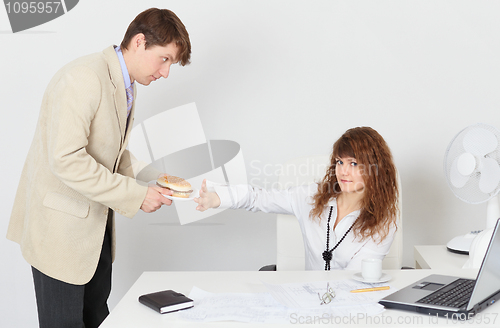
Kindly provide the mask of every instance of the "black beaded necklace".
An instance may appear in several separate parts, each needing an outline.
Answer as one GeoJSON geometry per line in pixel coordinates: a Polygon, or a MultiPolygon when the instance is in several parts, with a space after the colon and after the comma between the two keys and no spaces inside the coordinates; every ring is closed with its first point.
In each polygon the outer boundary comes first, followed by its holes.
{"type": "Polygon", "coordinates": [[[325,261],[325,271],[329,271],[330,269],[330,263],[332,259],[332,255],[333,251],[337,248],[351,230],[355,224],[356,220],[354,222],[341,239],[337,243],[333,248],[329,250],[329,242],[330,226],[330,222],[333,209],[333,206],[331,206],[329,215],[327,223],[327,234],[326,249],[322,254],[322,256],[325,261]]]}

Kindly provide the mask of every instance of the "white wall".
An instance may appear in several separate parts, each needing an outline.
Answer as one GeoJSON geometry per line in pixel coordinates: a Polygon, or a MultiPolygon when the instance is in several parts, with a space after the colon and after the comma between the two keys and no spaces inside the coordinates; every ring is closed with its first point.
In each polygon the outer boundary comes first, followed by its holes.
{"type": "MultiPolygon", "coordinates": [[[[332,144],[347,128],[364,125],[372,126],[382,134],[390,145],[402,177],[404,200],[404,265],[413,265],[413,244],[444,244],[455,235],[482,228],[486,206],[465,204],[456,198],[447,186],[443,172],[443,156],[449,141],[465,126],[479,122],[488,123],[500,128],[500,56],[499,21],[500,1],[290,1],[253,1],[215,0],[152,1],[84,0],[65,16],[25,32],[12,34],[5,11],[0,8],[0,94],[2,98],[1,143],[1,213],[0,236],[5,236],[14,196],[23,163],[32,138],[44,89],[53,74],[65,63],[84,54],[100,51],[111,44],[119,43],[128,24],[140,11],[153,6],[173,9],[187,26],[193,46],[192,65],[185,67],[174,67],[169,78],[138,89],[136,123],[167,109],[196,101],[207,138],[235,140],[241,145],[249,178],[255,185],[268,186],[277,180],[272,171],[282,163],[294,157],[328,153],[332,144]]],[[[254,270],[275,260],[275,221],[273,215],[226,211],[199,223],[180,227],[171,207],[151,215],[139,214],[132,220],[117,217],[118,253],[114,268],[114,284],[110,302],[112,308],[142,272],[148,270],[254,270]]],[[[22,258],[18,245],[0,237],[2,269],[0,273],[0,327],[32,327],[36,325],[36,311],[30,269],[22,258]]]]}

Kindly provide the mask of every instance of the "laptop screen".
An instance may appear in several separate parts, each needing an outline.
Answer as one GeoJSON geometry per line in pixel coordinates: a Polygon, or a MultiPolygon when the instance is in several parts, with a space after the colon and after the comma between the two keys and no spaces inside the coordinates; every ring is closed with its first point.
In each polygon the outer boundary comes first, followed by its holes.
{"type": "Polygon", "coordinates": [[[470,310],[473,306],[487,298],[500,290],[500,244],[499,221],[497,221],[490,243],[487,250],[480,270],[476,280],[476,284],[468,305],[467,310],[470,310]]]}

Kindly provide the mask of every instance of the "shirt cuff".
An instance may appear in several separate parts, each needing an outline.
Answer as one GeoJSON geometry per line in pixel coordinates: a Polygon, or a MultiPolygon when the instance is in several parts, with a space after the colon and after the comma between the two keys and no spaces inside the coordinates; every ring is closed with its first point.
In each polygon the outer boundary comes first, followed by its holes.
{"type": "Polygon", "coordinates": [[[210,192],[216,192],[221,202],[218,208],[216,209],[226,209],[232,207],[233,204],[230,192],[228,186],[210,181],[207,180],[206,184],[207,186],[207,191],[210,192]]]}

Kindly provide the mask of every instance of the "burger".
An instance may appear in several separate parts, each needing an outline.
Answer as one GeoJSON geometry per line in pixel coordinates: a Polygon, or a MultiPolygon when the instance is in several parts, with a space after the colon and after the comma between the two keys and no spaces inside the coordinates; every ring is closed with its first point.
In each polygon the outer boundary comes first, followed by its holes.
{"type": "Polygon", "coordinates": [[[193,191],[190,183],[183,179],[179,177],[173,176],[166,176],[166,175],[158,178],[156,182],[158,186],[168,189],[172,191],[172,196],[182,198],[188,198],[193,191]]]}

